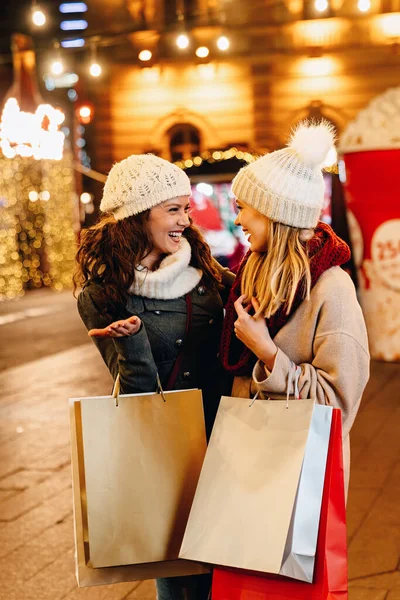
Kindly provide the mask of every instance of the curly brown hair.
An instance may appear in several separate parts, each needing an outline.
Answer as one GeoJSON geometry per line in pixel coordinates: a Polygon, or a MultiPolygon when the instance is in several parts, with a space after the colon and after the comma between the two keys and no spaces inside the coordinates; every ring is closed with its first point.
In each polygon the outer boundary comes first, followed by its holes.
{"type": "MultiPolygon", "coordinates": [[[[150,209],[138,214],[117,221],[114,217],[109,215],[102,217],[97,224],[81,232],[80,243],[76,256],[76,269],[73,277],[74,291],[75,297],[78,288],[84,287],[88,282],[101,283],[102,289],[101,298],[105,312],[111,316],[117,310],[125,307],[129,289],[135,278],[135,268],[143,258],[147,256],[152,250],[152,241],[148,224],[150,209]]],[[[190,265],[201,270],[217,288],[221,281],[221,275],[216,266],[209,247],[199,230],[195,227],[190,219],[191,225],[185,229],[183,234],[190,244],[192,252],[190,265]]],[[[155,266],[156,269],[163,258],[162,256],[155,266]]]]}

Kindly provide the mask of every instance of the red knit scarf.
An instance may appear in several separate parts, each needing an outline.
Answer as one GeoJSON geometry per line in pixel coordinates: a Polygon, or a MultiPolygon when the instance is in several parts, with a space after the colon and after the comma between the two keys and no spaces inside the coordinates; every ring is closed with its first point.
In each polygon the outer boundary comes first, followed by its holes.
{"type": "MultiPolygon", "coordinates": [[[[226,312],[221,340],[220,353],[220,358],[224,368],[229,372],[235,375],[246,375],[250,374],[257,358],[234,334],[234,323],[238,317],[233,304],[241,294],[241,282],[244,268],[251,253],[250,250],[243,259],[239,268],[235,282],[231,290],[226,306],[226,312]]],[[[330,267],[342,265],[350,259],[350,250],[347,244],[335,234],[329,225],[319,222],[314,235],[307,243],[308,254],[310,259],[311,281],[311,288],[315,285],[321,275],[330,267]]],[[[286,314],[286,306],[284,305],[266,321],[271,338],[275,337],[278,332],[290,319],[303,300],[302,287],[300,282],[289,314],[286,314]]]]}

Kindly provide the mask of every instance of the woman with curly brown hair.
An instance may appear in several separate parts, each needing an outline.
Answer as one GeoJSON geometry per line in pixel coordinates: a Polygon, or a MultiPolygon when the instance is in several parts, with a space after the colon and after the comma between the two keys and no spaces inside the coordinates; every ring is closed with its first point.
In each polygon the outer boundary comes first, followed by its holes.
{"type": "MultiPolygon", "coordinates": [[[[199,231],[193,226],[189,215],[191,187],[188,177],[181,169],[162,159],[151,155],[133,155],[113,166],[106,182],[100,207],[103,212],[112,214],[102,218],[98,224],[83,232],[77,256],[77,271],[74,278],[75,288],[82,287],[78,300],[79,313],[114,379],[120,374],[121,393],[150,392],[156,390],[158,375],[164,389],[198,388],[202,389],[207,437],[211,431],[221,394],[230,392],[230,387],[217,356],[223,317],[223,300],[234,277],[214,260],[199,231]]],[[[158,600],[167,600],[184,598],[202,600],[208,597],[211,580],[209,575],[157,579],[158,600]]]]}

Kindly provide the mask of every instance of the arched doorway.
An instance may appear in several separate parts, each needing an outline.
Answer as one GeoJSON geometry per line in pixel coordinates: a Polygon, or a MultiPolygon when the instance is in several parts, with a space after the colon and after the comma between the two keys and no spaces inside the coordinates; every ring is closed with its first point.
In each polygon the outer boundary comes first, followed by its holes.
{"type": "Polygon", "coordinates": [[[173,162],[188,159],[200,153],[201,147],[201,135],[199,130],[193,125],[186,123],[181,123],[174,126],[167,131],[167,135],[169,139],[170,160],[173,162]]]}

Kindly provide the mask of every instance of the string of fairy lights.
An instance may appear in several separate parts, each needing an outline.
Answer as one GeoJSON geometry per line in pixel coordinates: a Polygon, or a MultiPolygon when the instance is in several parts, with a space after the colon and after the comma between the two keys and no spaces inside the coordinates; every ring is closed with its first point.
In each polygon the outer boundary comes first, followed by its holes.
{"type": "MultiPolygon", "coordinates": [[[[9,103],[7,107],[7,118],[0,123],[0,207],[7,210],[0,210],[0,300],[21,296],[26,288],[50,286],[57,290],[70,287],[74,263],[76,234],[79,227],[79,206],[91,203],[91,195],[83,192],[80,203],[76,194],[74,169],[76,165],[71,152],[64,148],[64,134],[58,130],[64,116],[49,105],[40,105],[35,115],[21,112],[19,107],[9,103]],[[30,127],[25,127],[26,131],[35,132],[43,118],[44,114],[49,124],[48,129],[37,132],[28,140],[25,135],[23,142],[11,138],[16,130],[13,125],[22,119],[30,119],[30,127]],[[35,143],[36,133],[42,141],[41,145],[35,143]],[[57,145],[59,152],[54,154],[57,145]]],[[[103,71],[97,55],[97,43],[111,45],[121,37],[127,37],[130,33],[123,32],[111,40],[96,36],[96,43],[90,38],[78,38],[75,47],[71,39],[55,44],[56,55],[51,65],[52,75],[61,76],[64,72],[62,48],[79,48],[89,42],[90,60],[89,72],[92,77],[99,77],[103,71]]],[[[178,160],[175,164],[184,169],[196,168],[205,163],[211,164],[235,158],[250,163],[257,159],[259,155],[234,147],[222,150],[205,151],[186,159],[178,160]]],[[[178,15],[179,30],[174,41],[179,51],[192,50],[199,60],[209,59],[210,47],[203,45],[196,47],[182,15],[178,15]]],[[[43,27],[47,22],[47,16],[36,1],[32,0],[32,20],[36,27],[43,27]]],[[[215,50],[224,53],[230,49],[231,41],[226,33],[215,38],[215,50]]],[[[66,21],[63,29],[69,32],[88,27],[85,19],[66,21]]],[[[88,10],[85,3],[67,1],[60,12],[83,11],[88,10]]],[[[150,64],[154,56],[149,48],[138,49],[138,60],[150,64]]],[[[83,165],[88,176],[104,180],[105,176],[91,170],[89,165],[83,165]]],[[[320,12],[324,10],[321,3],[325,2],[328,9],[328,0],[315,0],[315,9],[320,12]]],[[[80,122],[92,117],[80,115],[80,122]]]]}
{"type": "MultiPolygon", "coordinates": [[[[206,151],[189,159],[175,161],[175,164],[179,167],[185,170],[194,167],[199,167],[205,162],[210,164],[225,161],[234,158],[249,163],[253,162],[259,158],[261,154],[256,154],[234,147],[224,150],[206,151]]],[[[330,173],[338,173],[337,152],[334,147],[328,154],[323,165],[323,171],[330,173]]]]}
{"type": "Polygon", "coordinates": [[[194,167],[200,167],[205,162],[210,164],[227,160],[234,158],[250,163],[256,160],[259,156],[246,151],[243,151],[235,147],[232,147],[226,150],[205,151],[200,154],[189,159],[176,161],[175,164],[182,169],[186,169],[194,167]]]}
{"type": "MultiPolygon", "coordinates": [[[[60,77],[65,71],[65,66],[61,48],[72,49],[78,51],[88,47],[90,56],[88,71],[92,77],[96,78],[103,74],[103,67],[98,56],[98,48],[102,46],[111,46],[140,30],[140,23],[139,28],[118,32],[114,34],[86,35],[88,24],[85,13],[89,10],[85,2],[76,0],[66,0],[59,5],[59,10],[63,18],[60,27],[64,34],[70,34],[68,38],[53,43],[53,58],[50,62],[50,72],[53,76],[60,77]]],[[[214,23],[222,30],[209,45],[195,43],[196,39],[191,35],[191,28],[185,15],[184,2],[177,2],[178,7],[176,11],[176,26],[175,45],[179,52],[183,53],[193,50],[194,55],[201,60],[208,59],[214,50],[220,54],[226,53],[231,47],[231,43],[225,10],[221,8],[214,9],[214,23]]],[[[32,0],[31,9],[31,21],[35,29],[43,29],[49,24],[49,18],[44,7],[40,5],[39,0],[32,0]]],[[[330,16],[333,4],[332,0],[313,0],[312,8],[315,18],[330,16]]],[[[143,42],[143,46],[137,50],[137,59],[144,64],[151,64],[154,59],[154,49],[143,42]]],[[[353,0],[356,4],[358,11],[362,14],[368,13],[371,9],[371,0],[353,0]]],[[[197,11],[196,18],[200,20],[209,16],[206,12],[197,11]]],[[[270,0],[266,9],[276,4],[278,0],[270,0]]],[[[169,33],[167,28],[160,33],[169,33]]],[[[148,27],[143,25],[144,31],[148,27]]]]}
{"type": "Polygon", "coordinates": [[[76,205],[75,186],[71,155],[67,150],[61,160],[36,160],[32,158],[15,157],[11,159],[0,155],[0,201],[1,205],[0,218],[0,300],[15,298],[23,295],[26,288],[51,287],[58,291],[71,287],[71,278],[74,266],[75,247],[74,212],[76,205]]]}

